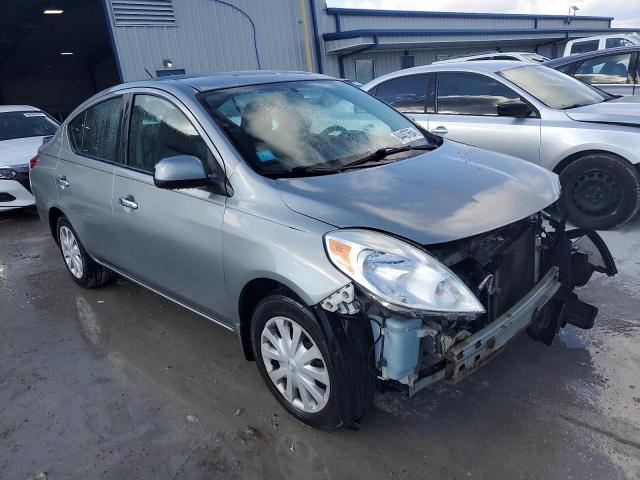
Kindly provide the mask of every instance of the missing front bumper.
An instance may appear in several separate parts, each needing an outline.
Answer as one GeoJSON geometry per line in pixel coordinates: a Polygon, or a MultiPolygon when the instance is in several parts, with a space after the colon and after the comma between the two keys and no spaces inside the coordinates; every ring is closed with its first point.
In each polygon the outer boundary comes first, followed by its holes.
{"type": "Polygon", "coordinates": [[[534,288],[523,298],[495,321],[463,341],[451,347],[446,354],[445,380],[454,383],[459,381],[482,366],[504,349],[510,341],[529,326],[539,312],[554,296],[561,286],[558,277],[559,271],[557,267],[553,267],[534,288]]]}
{"type": "Polygon", "coordinates": [[[451,347],[445,355],[445,368],[414,382],[409,382],[409,396],[413,395],[422,389],[434,383],[443,379],[451,383],[456,383],[486,364],[506,347],[510,341],[528,327],[543,308],[557,293],[561,286],[558,280],[559,269],[553,266],[530,292],[500,317],[483,329],[451,347]]]}

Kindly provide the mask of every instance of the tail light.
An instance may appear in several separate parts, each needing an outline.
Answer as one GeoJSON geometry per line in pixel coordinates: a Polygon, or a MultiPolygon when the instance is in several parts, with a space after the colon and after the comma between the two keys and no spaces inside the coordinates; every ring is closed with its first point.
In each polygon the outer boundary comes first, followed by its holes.
{"type": "Polygon", "coordinates": [[[36,167],[40,159],[38,154],[29,161],[29,169],[31,170],[36,167]]]}

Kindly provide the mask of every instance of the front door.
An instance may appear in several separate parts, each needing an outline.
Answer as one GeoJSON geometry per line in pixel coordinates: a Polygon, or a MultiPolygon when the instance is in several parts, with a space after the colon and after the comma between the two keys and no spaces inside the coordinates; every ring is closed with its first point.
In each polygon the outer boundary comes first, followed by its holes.
{"type": "Polygon", "coordinates": [[[519,94],[497,80],[484,75],[462,72],[441,72],[437,75],[436,98],[436,112],[430,115],[427,127],[431,132],[452,140],[521,158],[536,163],[540,161],[540,133],[541,121],[536,112],[526,118],[501,117],[497,115],[497,105],[508,100],[522,100],[519,94]]]}
{"type": "Polygon", "coordinates": [[[219,318],[227,317],[228,313],[223,307],[226,299],[221,259],[221,233],[226,197],[214,193],[206,188],[171,190],[160,189],[153,184],[153,171],[156,163],[161,159],[180,154],[198,156],[211,171],[221,167],[189,113],[178,107],[178,103],[160,95],[140,93],[133,95],[128,127],[129,135],[125,165],[116,167],[113,187],[114,224],[116,229],[118,257],[114,261],[114,266],[134,279],[202,313],[219,318]]]}
{"type": "Polygon", "coordinates": [[[611,94],[626,96],[634,94],[635,71],[635,60],[637,55],[630,53],[601,56],[593,59],[586,60],[579,64],[575,70],[574,77],[582,81],[602,89],[611,94]]]}

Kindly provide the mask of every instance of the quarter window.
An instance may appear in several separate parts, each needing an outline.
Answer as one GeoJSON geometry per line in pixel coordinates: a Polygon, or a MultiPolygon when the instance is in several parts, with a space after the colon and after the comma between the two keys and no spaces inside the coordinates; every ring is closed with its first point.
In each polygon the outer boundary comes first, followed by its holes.
{"type": "Polygon", "coordinates": [[[378,85],[376,91],[376,96],[401,112],[406,113],[425,113],[426,92],[429,81],[429,75],[425,74],[411,75],[395,78],[378,85]]]}
{"type": "Polygon", "coordinates": [[[199,158],[212,169],[217,163],[206,144],[193,125],[177,107],[168,101],[154,95],[136,95],[134,99],[129,128],[128,165],[137,169],[149,172],[153,171],[155,166],[161,159],[178,155],[191,155],[199,158]]]}
{"type": "Polygon", "coordinates": [[[79,154],[106,161],[116,161],[117,155],[117,141],[122,111],[122,97],[114,97],[90,107],[75,118],[69,124],[68,131],[73,149],[79,154]]]}
{"type": "Polygon", "coordinates": [[[612,55],[584,61],[577,69],[574,76],[583,81],[590,84],[623,84],[627,82],[628,70],[631,58],[631,54],[623,54],[619,55],[612,55]]]}
{"type": "Polygon", "coordinates": [[[510,100],[521,100],[520,96],[497,80],[477,74],[447,72],[438,74],[437,104],[437,112],[441,114],[453,114],[487,116],[497,116],[497,105],[510,100]]]}

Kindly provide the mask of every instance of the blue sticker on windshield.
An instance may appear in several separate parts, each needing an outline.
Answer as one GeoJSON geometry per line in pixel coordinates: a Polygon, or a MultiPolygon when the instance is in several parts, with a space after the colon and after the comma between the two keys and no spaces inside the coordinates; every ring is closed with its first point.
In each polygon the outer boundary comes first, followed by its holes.
{"type": "Polygon", "coordinates": [[[271,150],[266,149],[266,150],[255,151],[258,157],[258,159],[262,162],[268,162],[266,161],[276,160],[275,156],[271,150]]]}

